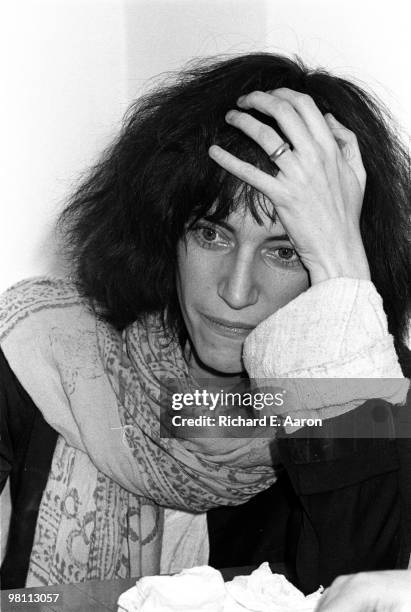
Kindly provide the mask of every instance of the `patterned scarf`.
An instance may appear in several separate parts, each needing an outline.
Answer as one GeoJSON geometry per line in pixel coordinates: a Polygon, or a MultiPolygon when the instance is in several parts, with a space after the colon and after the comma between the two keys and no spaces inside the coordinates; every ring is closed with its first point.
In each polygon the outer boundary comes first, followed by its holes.
{"type": "Polygon", "coordinates": [[[160,437],[160,405],[162,381],[168,377],[186,389],[193,385],[180,347],[167,333],[156,316],[147,317],[144,322],[131,324],[122,334],[97,316],[73,285],[64,280],[42,278],[21,282],[0,297],[0,343],[12,369],[47,421],[59,434],[48,481],[42,497],[31,556],[27,586],[32,586],[97,579],[102,580],[175,571],[186,565],[207,561],[207,537],[204,511],[213,506],[242,503],[274,482],[268,439],[238,439],[234,442],[210,440],[210,450],[205,445],[205,439],[197,448],[195,442],[160,437]]]}

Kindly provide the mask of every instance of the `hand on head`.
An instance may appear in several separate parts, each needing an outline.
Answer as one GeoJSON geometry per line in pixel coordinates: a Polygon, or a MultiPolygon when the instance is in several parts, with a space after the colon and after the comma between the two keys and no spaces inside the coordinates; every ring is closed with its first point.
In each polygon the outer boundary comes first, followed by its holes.
{"type": "Polygon", "coordinates": [[[255,91],[240,98],[237,103],[241,110],[230,110],[226,116],[226,121],[243,132],[261,146],[279,168],[279,173],[273,176],[238,158],[217,146],[212,146],[209,151],[211,158],[228,171],[257,189],[270,199],[281,221],[306,268],[309,272],[312,284],[335,277],[343,276],[367,279],[371,278],[359,227],[359,222],[366,181],[366,176],[356,136],[329,114],[323,116],[311,96],[284,87],[270,92],[255,91]],[[284,141],[275,130],[249,114],[247,110],[255,110],[275,120],[291,144],[291,148],[283,147],[284,141]]]}

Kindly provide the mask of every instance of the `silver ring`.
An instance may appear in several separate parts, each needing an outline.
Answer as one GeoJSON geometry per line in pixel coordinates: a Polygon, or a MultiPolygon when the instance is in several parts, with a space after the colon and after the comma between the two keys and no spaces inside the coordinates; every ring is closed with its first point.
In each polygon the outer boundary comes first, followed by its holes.
{"type": "Polygon", "coordinates": [[[290,150],[290,146],[288,142],[283,142],[270,156],[269,154],[269,158],[271,162],[275,163],[277,159],[287,151],[290,150]]]}

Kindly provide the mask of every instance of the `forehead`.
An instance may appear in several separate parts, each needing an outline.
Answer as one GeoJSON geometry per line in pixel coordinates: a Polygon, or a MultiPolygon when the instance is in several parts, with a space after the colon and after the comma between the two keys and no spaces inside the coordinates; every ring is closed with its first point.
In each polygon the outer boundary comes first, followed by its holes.
{"type": "Polygon", "coordinates": [[[237,235],[243,237],[247,237],[259,240],[265,240],[271,238],[277,238],[286,234],[284,227],[278,218],[274,221],[264,213],[264,209],[258,210],[258,214],[259,220],[256,220],[248,207],[243,205],[229,214],[221,223],[226,226],[237,235]]]}
{"type": "Polygon", "coordinates": [[[245,233],[249,232],[266,238],[270,236],[274,237],[287,234],[283,226],[272,203],[267,196],[244,182],[238,181],[236,185],[232,185],[233,189],[232,193],[222,191],[207,212],[205,209],[196,219],[204,218],[223,225],[228,225],[237,233],[245,233]]]}

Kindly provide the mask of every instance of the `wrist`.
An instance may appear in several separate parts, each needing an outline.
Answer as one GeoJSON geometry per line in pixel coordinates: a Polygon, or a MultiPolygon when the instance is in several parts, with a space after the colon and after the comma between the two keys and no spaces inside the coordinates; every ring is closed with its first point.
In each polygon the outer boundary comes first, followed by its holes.
{"type": "Polygon", "coordinates": [[[345,252],[339,256],[335,253],[331,256],[327,258],[323,258],[319,261],[309,266],[308,270],[310,277],[311,287],[321,282],[334,278],[350,278],[364,280],[371,280],[370,269],[362,242],[359,247],[350,249],[349,252],[345,252]]]}
{"type": "Polygon", "coordinates": [[[310,280],[311,287],[322,282],[335,278],[347,278],[363,280],[371,280],[369,268],[368,265],[363,267],[357,266],[331,266],[309,270],[310,280]]]}

